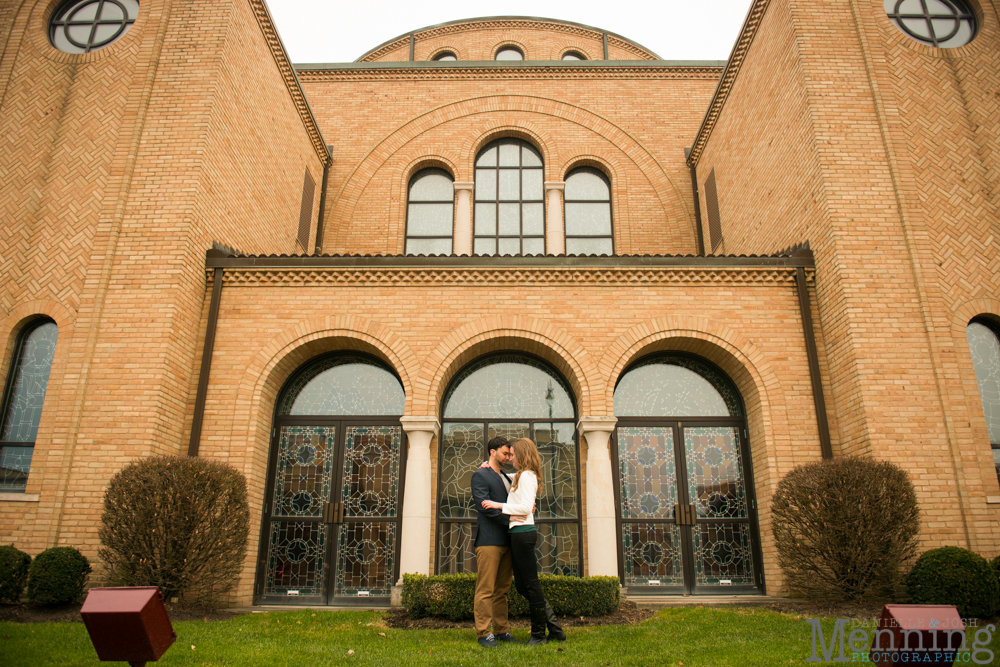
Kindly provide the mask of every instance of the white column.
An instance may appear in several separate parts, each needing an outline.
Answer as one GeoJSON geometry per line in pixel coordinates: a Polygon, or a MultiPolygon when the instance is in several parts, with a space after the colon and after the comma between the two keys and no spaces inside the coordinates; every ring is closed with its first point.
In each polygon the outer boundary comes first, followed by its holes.
{"type": "MultiPolygon", "coordinates": [[[[400,419],[408,441],[402,515],[399,558],[401,575],[406,573],[429,574],[431,535],[432,504],[430,444],[433,437],[439,433],[440,425],[436,417],[428,416],[405,416],[400,419]]],[[[403,584],[401,577],[397,585],[403,584]]]]}
{"type": "Polygon", "coordinates": [[[453,253],[457,255],[471,255],[473,247],[472,220],[471,202],[474,182],[453,182],[456,194],[455,213],[455,224],[453,242],[453,253]]]}
{"type": "Polygon", "coordinates": [[[563,207],[561,193],[565,187],[565,182],[544,182],[547,203],[546,216],[547,220],[546,239],[546,254],[557,255],[565,254],[565,228],[563,214],[563,207]]]}
{"type": "Polygon", "coordinates": [[[587,516],[588,576],[619,576],[616,531],[616,511],[615,507],[612,468],[609,447],[610,438],[617,421],[616,417],[582,417],[578,424],[579,433],[586,439],[588,447],[586,488],[587,516]]]}

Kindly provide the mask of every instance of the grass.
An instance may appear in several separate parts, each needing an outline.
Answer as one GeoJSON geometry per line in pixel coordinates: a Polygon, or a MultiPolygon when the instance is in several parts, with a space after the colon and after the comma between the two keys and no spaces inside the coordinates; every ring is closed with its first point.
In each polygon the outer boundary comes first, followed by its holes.
{"type": "MultiPolygon", "coordinates": [[[[217,622],[175,622],[178,639],[156,665],[242,666],[381,665],[443,665],[465,667],[536,665],[585,665],[608,666],[682,665],[686,667],[767,666],[802,664],[811,654],[811,627],[803,617],[756,609],[698,607],[665,609],[649,620],[635,625],[571,628],[567,643],[535,647],[504,645],[494,650],[480,649],[471,630],[396,630],[385,627],[378,612],[315,612],[305,611],[251,614],[217,622]]],[[[0,623],[0,664],[6,667],[81,666],[124,663],[99,663],[82,623],[0,623]]],[[[1000,633],[995,632],[990,647],[1000,665],[1000,633]]],[[[830,639],[834,618],[822,619],[827,643],[830,639]]],[[[526,630],[514,631],[520,639],[528,639],[526,630]]]]}

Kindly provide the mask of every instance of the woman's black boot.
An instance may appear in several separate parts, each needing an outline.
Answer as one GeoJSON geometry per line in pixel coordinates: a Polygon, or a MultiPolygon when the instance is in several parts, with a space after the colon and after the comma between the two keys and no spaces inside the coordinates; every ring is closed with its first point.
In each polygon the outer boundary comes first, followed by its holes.
{"type": "Polygon", "coordinates": [[[527,644],[528,646],[546,644],[548,641],[546,637],[546,603],[531,603],[530,608],[531,632],[531,637],[527,644]]]}
{"type": "Polygon", "coordinates": [[[548,639],[558,641],[566,641],[566,636],[562,628],[558,622],[558,620],[550,603],[546,599],[545,607],[546,619],[546,623],[548,631],[548,639]]]}

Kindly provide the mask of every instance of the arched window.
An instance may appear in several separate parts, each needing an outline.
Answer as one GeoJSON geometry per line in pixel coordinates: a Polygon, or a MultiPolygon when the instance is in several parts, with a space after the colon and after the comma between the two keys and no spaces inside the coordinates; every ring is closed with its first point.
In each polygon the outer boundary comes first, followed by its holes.
{"type": "Polygon", "coordinates": [[[582,53],[575,51],[569,51],[562,55],[562,60],[585,60],[587,59],[582,53]]]}
{"type": "Polygon", "coordinates": [[[457,61],[457,57],[453,52],[445,51],[434,56],[433,61],[457,61]]]}
{"type": "Polygon", "coordinates": [[[408,191],[406,234],[406,255],[450,255],[452,251],[453,217],[454,209],[454,191],[453,180],[449,172],[436,168],[429,168],[418,171],[411,179],[408,191]]]}
{"type": "Polygon", "coordinates": [[[517,61],[524,60],[524,54],[519,48],[511,46],[501,48],[496,54],[495,60],[502,61],[517,61]]]}
{"type": "Polygon", "coordinates": [[[542,158],[538,151],[528,143],[514,138],[505,138],[491,142],[479,153],[476,163],[474,244],[474,255],[539,255],[545,252],[544,172],[542,158]]]}
{"type": "Polygon", "coordinates": [[[340,353],[314,358],[293,375],[279,394],[273,427],[255,593],[256,599],[267,603],[340,604],[359,597],[388,603],[391,588],[397,580],[401,506],[400,489],[404,449],[400,417],[403,413],[405,397],[400,379],[378,359],[355,353],[340,353]]]}
{"type": "Polygon", "coordinates": [[[535,441],[542,459],[543,475],[535,516],[539,538],[538,552],[542,571],[550,574],[581,575],[580,538],[579,468],[575,430],[576,413],[571,391],[564,379],[549,365],[533,357],[514,353],[503,353],[480,358],[458,373],[449,386],[444,398],[438,481],[438,522],[437,571],[442,574],[475,571],[474,534],[477,514],[471,503],[471,476],[488,455],[487,442],[498,435],[511,440],[527,436],[535,441]]]}
{"type": "Polygon", "coordinates": [[[51,319],[38,319],[24,328],[18,337],[11,363],[3,396],[2,417],[0,424],[0,492],[24,492],[30,467],[58,336],[58,327],[51,319]]]}
{"type": "Polygon", "coordinates": [[[992,449],[995,466],[1000,481],[1000,337],[996,323],[985,319],[975,319],[967,326],[967,338],[978,384],[980,396],[992,449]]]}
{"type": "Polygon", "coordinates": [[[614,393],[614,407],[618,422],[613,443],[621,551],[621,574],[630,591],[656,593],[717,594],[722,591],[760,592],[758,532],[743,405],[736,387],[717,367],[698,357],[676,353],[649,356],[630,367],[620,379],[614,393]]]}
{"type": "Polygon", "coordinates": [[[566,250],[566,255],[612,255],[614,251],[613,243],[610,184],[606,176],[599,170],[588,167],[575,169],[567,176],[564,190],[566,250]]]}

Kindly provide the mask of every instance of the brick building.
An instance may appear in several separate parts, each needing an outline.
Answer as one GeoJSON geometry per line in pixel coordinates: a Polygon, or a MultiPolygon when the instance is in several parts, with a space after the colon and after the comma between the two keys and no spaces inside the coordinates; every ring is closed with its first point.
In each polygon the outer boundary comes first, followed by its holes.
{"type": "Polygon", "coordinates": [[[935,1],[919,16],[909,0],[754,0],[728,62],[673,62],[613,33],[564,21],[509,17],[464,20],[417,30],[377,47],[352,64],[291,65],[262,0],[10,0],[0,3],[0,328],[3,378],[0,539],[30,552],[70,544],[95,559],[102,491],[111,475],[136,456],[188,453],[225,461],[246,474],[251,494],[251,547],[234,603],[387,601],[401,573],[475,571],[468,480],[492,434],[531,435],[540,445],[547,473],[537,512],[546,572],[618,576],[632,593],[783,593],[768,505],[777,481],[796,465],[831,457],[867,454],[905,467],[922,503],[922,548],[958,544],[990,557],[1000,554],[1000,496],[994,452],[1000,452],[1000,219],[1000,22],[997,1],[935,1]]]}

